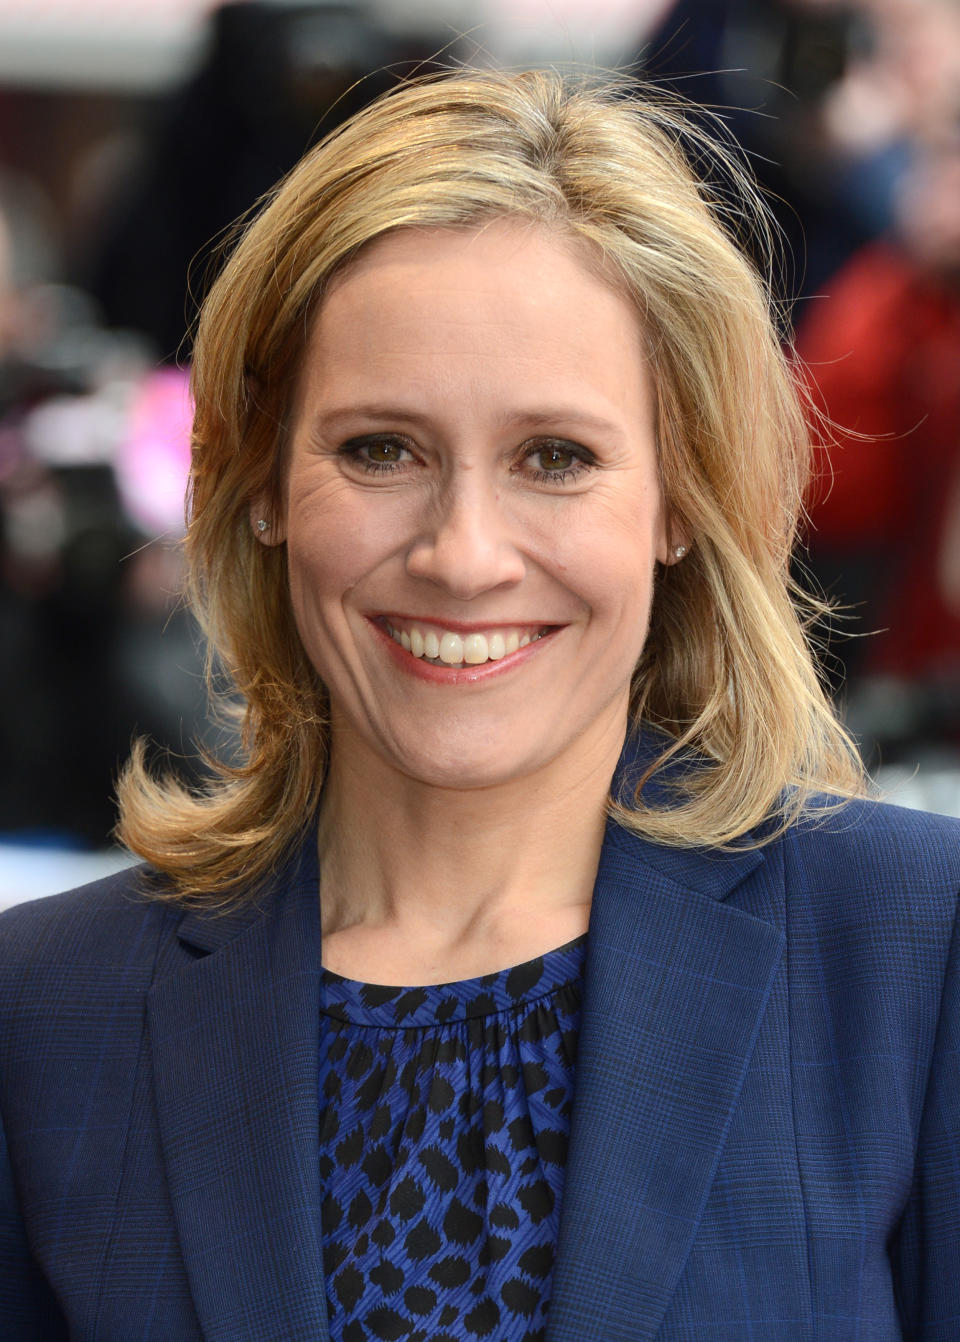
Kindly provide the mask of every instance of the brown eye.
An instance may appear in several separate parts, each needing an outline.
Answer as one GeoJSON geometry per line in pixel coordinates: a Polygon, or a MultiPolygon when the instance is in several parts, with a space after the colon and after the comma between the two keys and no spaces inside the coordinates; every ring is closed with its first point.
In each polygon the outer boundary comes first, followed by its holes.
{"type": "Polygon", "coordinates": [[[392,440],[375,440],[365,444],[365,449],[368,459],[373,462],[381,464],[397,463],[401,460],[404,449],[400,444],[392,440]]]}
{"type": "Polygon", "coordinates": [[[571,469],[577,459],[571,450],[559,445],[553,445],[539,449],[535,457],[541,469],[548,472],[560,472],[571,469]]]}
{"type": "Polygon", "coordinates": [[[391,475],[395,472],[406,470],[414,456],[402,438],[395,436],[365,436],[349,440],[340,447],[339,452],[342,457],[352,463],[353,468],[362,470],[371,475],[391,475]]]}
{"type": "Polygon", "coordinates": [[[596,457],[590,450],[579,444],[562,439],[541,439],[539,443],[527,443],[521,465],[525,479],[536,484],[552,486],[558,488],[572,485],[587,477],[596,464],[596,457]]]}

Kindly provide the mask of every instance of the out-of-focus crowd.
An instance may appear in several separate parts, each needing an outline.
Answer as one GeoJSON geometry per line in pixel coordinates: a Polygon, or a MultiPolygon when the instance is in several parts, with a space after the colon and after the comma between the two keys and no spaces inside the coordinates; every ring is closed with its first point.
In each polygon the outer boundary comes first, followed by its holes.
{"type": "MultiPolygon", "coordinates": [[[[799,375],[811,393],[811,418],[820,446],[802,574],[837,603],[823,666],[871,765],[884,764],[901,772],[955,770],[960,748],[960,5],[954,0],[722,0],[718,4],[679,0],[655,37],[648,64],[677,88],[720,111],[767,189],[789,250],[783,292],[790,299],[799,375]]],[[[960,787],[939,788],[938,807],[960,808],[960,787]]]]}
{"type": "MultiPolygon", "coordinates": [[[[0,772],[0,838],[103,846],[112,826],[111,781],[135,733],[147,733],[190,774],[201,742],[226,729],[204,718],[201,652],[188,617],[177,606],[184,484],[189,457],[188,330],[223,231],[320,135],[404,73],[462,59],[485,60],[481,40],[384,28],[354,5],[241,0],[214,11],[203,59],[171,96],[100,100],[61,98],[58,114],[83,124],[54,168],[37,153],[37,95],[0,87],[0,772]]],[[[843,606],[825,642],[824,667],[871,762],[955,768],[960,755],[960,2],[956,0],[637,0],[635,31],[624,31],[620,53],[633,68],[713,110],[743,147],[768,194],[787,246],[781,283],[819,442],[819,474],[800,575],[843,606]]]]}

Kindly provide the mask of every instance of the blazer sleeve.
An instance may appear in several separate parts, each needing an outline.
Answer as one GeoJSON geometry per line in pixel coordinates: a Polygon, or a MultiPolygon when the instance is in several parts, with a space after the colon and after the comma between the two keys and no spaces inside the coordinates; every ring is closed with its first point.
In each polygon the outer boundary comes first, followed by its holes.
{"type": "Polygon", "coordinates": [[[960,921],[956,916],[941,997],[940,1012],[919,1127],[913,1182],[892,1255],[904,1336],[917,1342],[947,1342],[960,1336],[960,921]]]}
{"type": "Polygon", "coordinates": [[[67,1326],[50,1289],[31,1256],[22,1219],[8,1154],[5,1132],[0,1114],[0,1336],[8,1342],[68,1342],[67,1326]]]}

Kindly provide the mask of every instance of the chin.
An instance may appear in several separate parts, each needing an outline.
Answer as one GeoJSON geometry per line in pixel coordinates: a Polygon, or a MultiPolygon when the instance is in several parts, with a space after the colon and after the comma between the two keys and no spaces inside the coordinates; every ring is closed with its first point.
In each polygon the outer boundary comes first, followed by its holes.
{"type": "Polygon", "coordinates": [[[449,739],[436,743],[434,748],[420,741],[418,747],[392,752],[394,766],[408,777],[426,786],[457,791],[468,791],[496,787],[533,774],[547,761],[551,752],[531,750],[518,753],[515,741],[497,737],[480,746],[475,740],[465,747],[452,745],[449,739]]]}
{"type": "Polygon", "coordinates": [[[535,766],[518,763],[512,769],[501,760],[487,759],[461,759],[446,766],[437,764],[436,760],[428,761],[407,761],[403,771],[412,779],[426,786],[459,792],[487,789],[510,783],[535,772],[535,766]]]}

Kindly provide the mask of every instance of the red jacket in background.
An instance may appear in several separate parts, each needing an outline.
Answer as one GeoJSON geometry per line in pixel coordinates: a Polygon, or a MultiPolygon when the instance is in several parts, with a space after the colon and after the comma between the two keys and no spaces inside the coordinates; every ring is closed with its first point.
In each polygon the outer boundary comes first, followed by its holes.
{"type": "Polygon", "coordinates": [[[797,351],[807,367],[817,400],[833,421],[835,438],[811,501],[810,551],[819,570],[836,568],[838,596],[845,597],[842,574],[845,562],[870,563],[873,589],[860,626],[885,629],[870,640],[865,669],[919,678],[960,673],[960,381],[960,288],[923,272],[892,244],[875,243],[859,252],[826,287],[826,297],[810,300],[797,331],[797,351]]]}

